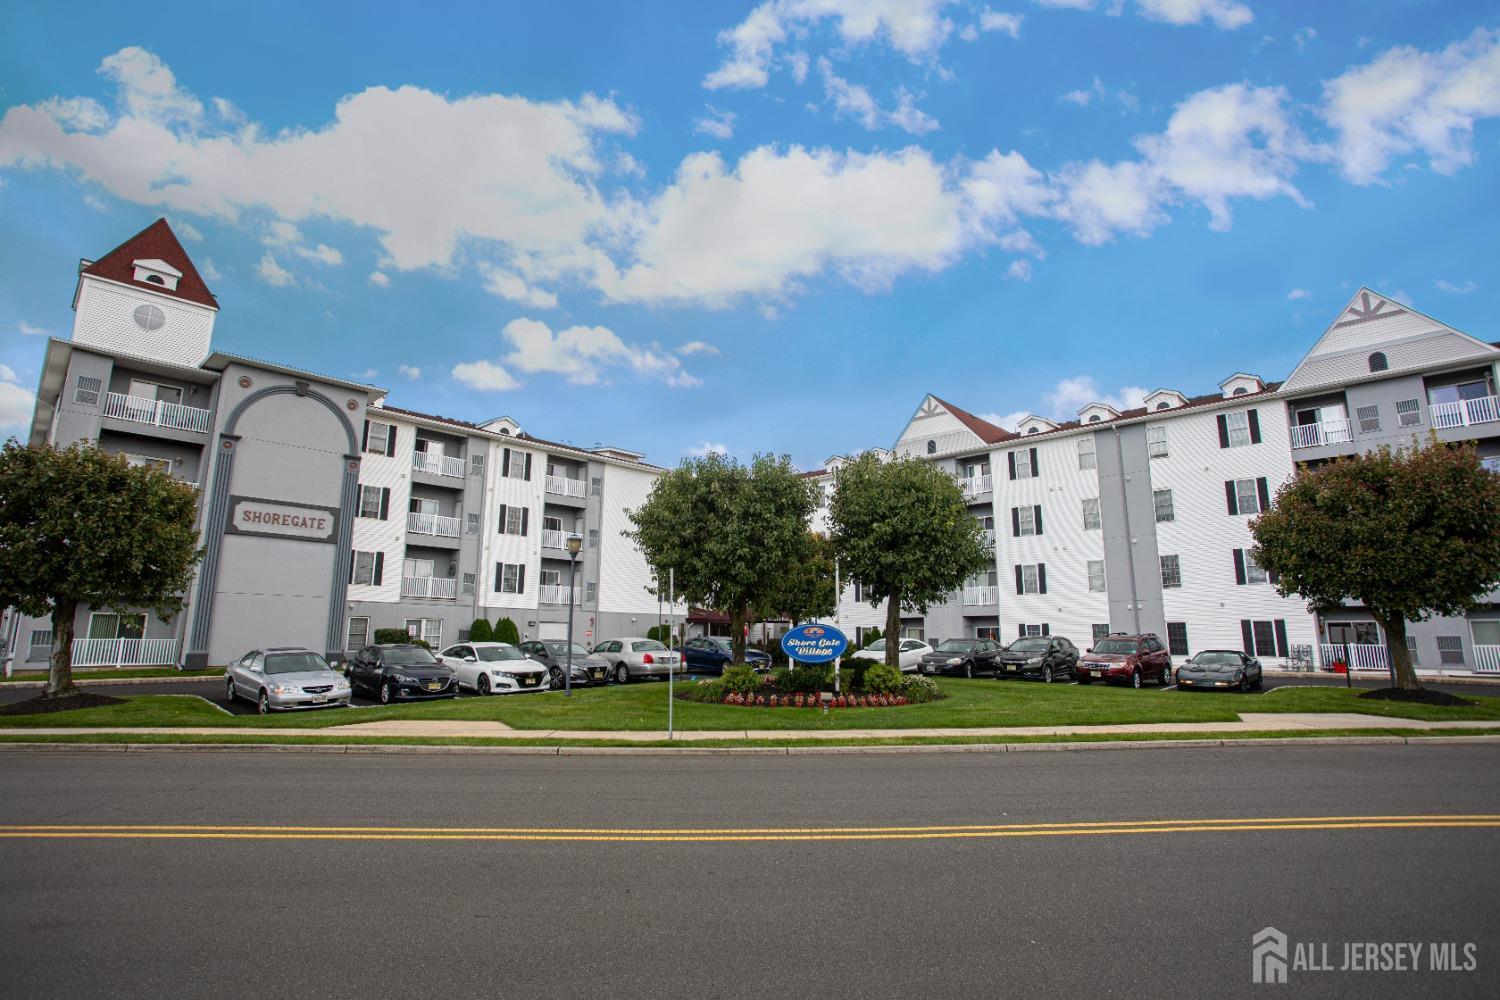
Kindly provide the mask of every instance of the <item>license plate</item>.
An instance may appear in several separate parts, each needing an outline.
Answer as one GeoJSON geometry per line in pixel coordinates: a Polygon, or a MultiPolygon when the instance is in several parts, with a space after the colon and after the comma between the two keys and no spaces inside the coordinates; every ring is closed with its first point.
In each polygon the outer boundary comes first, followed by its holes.
{"type": "Polygon", "coordinates": [[[1018,666],[1015,664],[1008,664],[1006,667],[1007,670],[1013,672],[1017,670],[1018,666]]]}
{"type": "Polygon", "coordinates": [[[427,690],[434,691],[440,690],[442,686],[441,682],[437,681],[430,681],[425,684],[427,690]]]}
{"type": "Polygon", "coordinates": [[[602,680],[604,677],[604,673],[601,669],[592,671],[590,676],[595,680],[602,680]]]}
{"type": "Polygon", "coordinates": [[[533,676],[528,676],[523,678],[523,684],[530,686],[537,684],[537,677],[533,676]]]}
{"type": "Polygon", "coordinates": [[[323,694],[316,694],[311,697],[312,704],[322,704],[327,702],[327,696],[323,694]]]}

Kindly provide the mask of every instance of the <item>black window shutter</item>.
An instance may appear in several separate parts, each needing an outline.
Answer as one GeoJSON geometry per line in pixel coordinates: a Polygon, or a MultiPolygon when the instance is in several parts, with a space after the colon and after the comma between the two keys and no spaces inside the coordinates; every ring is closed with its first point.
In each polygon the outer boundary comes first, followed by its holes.
{"type": "Polygon", "coordinates": [[[364,422],[361,441],[361,451],[367,450],[368,445],[368,437],[370,424],[369,420],[365,420],[364,422]]]}
{"type": "Polygon", "coordinates": [[[1039,594],[1044,594],[1047,592],[1045,566],[1044,562],[1037,565],[1038,591],[1039,594]]]}
{"type": "Polygon", "coordinates": [[[1270,505],[1268,482],[1265,477],[1257,477],[1256,483],[1260,509],[1263,512],[1269,509],[1270,505]]]}
{"type": "Polygon", "coordinates": [[[1242,642],[1244,652],[1253,657],[1255,653],[1253,626],[1251,620],[1241,620],[1242,642]]]}
{"type": "Polygon", "coordinates": [[[516,592],[520,594],[525,592],[525,573],[526,567],[523,563],[517,566],[517,587],[516,592]]]}
{"type": "Polygon", "coordinates": [[[1237,491],[1235,481],[1224,481],[1227,510],[1228,514],[1233,516],[1238,514],[1237,497],[1237,491]]]}
{"type": "Polygon", "coordinates": [[[1011,510],[1012,517],[1013,537],[1019,537],[1019,508],[1013,507],[1011,510]]]}
{"type": "Polygon", "coordinates": [[[496,562],[495,567],[493,591],[497,593],[501,592],[503,573],[503,563],[496,562]]]}
{"type": "Polygon", "coordinates": [[[532,477],[532,457],[531,453],[526,453],[525,457],[524,474],[525,480],[530,481],[532,477]]]}
{"type": "Polygon", "coordinates": [[[1233,552],[1236,582],[1237,585],[1245,585],[1247,580],[1244,553],[1243,549],[1235,548],[1233,552]]]}
{"type": "Polygon", "coordinates": [[[397,427],[394,425],[388,425],[387,431],[386,452],[387,456],[394,456],[396,450],[397,432],[397,427]]]}
{"type": "Polygon", "coordinates": [[[355,580],[355,568],[357,561],[358,552],[351,552],[349,572],[349,583],[353,584],[355,580]]]}
{"type": "Polygon", "coordinates": [[[1223,414],[1218,414],[1216,418],[1218,431],[1219,445],[1220,449],[1228,447],[1228,432],[1226,416],[1223,414]]]}
{"type": "Polygon", "coordinates": [[[1038,450],[1033,446],[1029,451],[1031,475],[1034,478],[1039,476],[1038,458],[1038,450]]]}
{"type": "Polygon", "coordinates": [[[511,450],[504,447],[502,457],[502,477],[508,477],[509,473],[511,454],[511,450]]]}
{"type": "Polygon", "coordinates": [[[1015,567],[1015,589],[1017,594],[1023,594],[1023,573],[1022,566],[1018,564],[1015,567]]]}
{"type": "Polygon", "coordinates": [[[1007,453],[1009,477],[1010,480],[1016,480],[1016,471],[1015,454],[1013,451],[1007,453]]]}
{"type": "Polygon", "coordinates": [[[1050,628],[1048,623],[1043,623],[1041,627],[1041,634],[1044,636],[1050,636],[1050,628]]]}
{"type": "Polygon", "coordinates": [[[1258,417],[1258,411],[1253,408],[1248,410],[1248,423],[1251,443],[1256,444],[1261,443],[1261,435],[1258,417]]]}
{"type": "Polygon", "coordinates": [[[1023,623],[1018,626],[1018,633],[1020,638],[1026,638],[1026,627],[1023,623]]]}
{"type": "Polygon", "coordinates": [[[391,492],[389,488],[381,488],[381,495],[379,513],[380,520],[388,520],[390,494],[391,492]]]}
{"type": "Polygon", "coordinates": [[[374,567],[373,586],[379,586],[382,584],[383,574],[383,552],[378,552],[375,554],[374,567]]]}
{"type": "Polygon", "coordinates": [[[1267,570],[1268,582],[1274,585],[1279,583],[1279,573],[1273,570],[1267,570]]]}
{"type": "Polygon", "coordinates": [[[529,523],[529,508],[522,508],[521,531],[521,535],[524,536],[528,535],[529,523]]]}
{"type": "Polygon", "coordinates": [[[1288,640],[1285,619],[1276,619],[1273,623],[1277,654],[1278,657],[1286,658],[1289,654],[1288,640]]]}
{"type": "Polygon", "coordinates": [[[1042,536],[1043,532],[1042,507],[1038,505],[1034,505],[1034,519],[1035,533],[1042,536]]]}
{"type": "Polygon", "coordinates": [[[505,533],[506,529],[507,513],[508,505],[501,504],[499,508],[499,518],[497,528],[498,533],[505,533]]]}

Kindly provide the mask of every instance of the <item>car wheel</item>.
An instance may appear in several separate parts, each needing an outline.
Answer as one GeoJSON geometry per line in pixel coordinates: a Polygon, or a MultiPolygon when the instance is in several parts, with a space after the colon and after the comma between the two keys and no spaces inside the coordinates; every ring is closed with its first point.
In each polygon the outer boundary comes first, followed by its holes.
{"type": "Polygon", "coordinates": [[[1261,691],[1263,687],[1263,675],[1258,675],[1253,685],[1253,690],[1257,691],[1261,691]]]}
{"type": "Polygon", "coordinates": [[[491,692],[490,680],[487,675],[481,674],[478,679],[476,689],[478,694],[482,696],[488,696],[491,692]]]}
{"type": "Polygon", "coordinates": [[[1172,670],[1170,666],[1163,667],[1159,680],[1159,684],[1162,688],[1166,688],[1172,684],[1172,670]]]}
{"type": "Polygon", "coordinates": [[[1139,667],[1132,671],[1130,680],[1131,686],[1136,689],[1139,689],[1142,685],[1142,676],[1139,667]]]}
{"type": "Polygon", "coordinates": [[[630,675],[627,667],[624,663],[620,663],[615,666],[614,678],[616,683],[624,685],[628,683],[630,679],[630,675]]]}
{"type": "Polygon", "coordinates": [[[1044,664],[1041,673],[1041,679],[1043,683],[1050,684],[1053,682],[1053,672],[1050,664],[1044,664]]]}
{"type": "Polygon", "coordinates": [[[565,686],[565,680],[563,672],[560,668],[551,668],[549,671],[549,686],[554,689],[559,689],[565,686]]]}
{"type": "Polygon", "coordinates": [[[966,679],[972,679],[974,675],[974,666],[972,661],[965,661],[964,670],[966,679]]]}
{"type": "Polygon", "coordinates": [[[390,682],[387,682],[381,685],[379,692],[379,699],[382,704],[390,704],[395,698],[395,693],[390,682]]]}
{"type": "Polygon", "coordinates": [[[227,685],[226,699],[228,704],[233,705],[237,698],[235,685],[232,678],[226,678],[227,685]]]}
{"type": "Polygon", "coordinates": [[[1250,687],[1248,677],[1242,675],[1242,677],[1238,689],[1241,694],[1248,693],[1250,687]]]}
{"type": "Polygon", "coordinates": [[[260,715],[269,715],[271,710],[268,692],[263,689],[259,692],[258,705],[258,710],[260,715]]]}

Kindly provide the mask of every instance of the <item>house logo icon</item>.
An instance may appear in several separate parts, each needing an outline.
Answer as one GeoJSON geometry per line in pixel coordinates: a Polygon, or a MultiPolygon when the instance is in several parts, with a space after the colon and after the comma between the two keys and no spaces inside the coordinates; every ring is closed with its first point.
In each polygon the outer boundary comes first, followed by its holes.
{"type": "Polygon", "coordinates": [[[1252,939],[1252,982],[1257,984],[1266,983],[1276,983],[1283,984],[1287,983],[1288,967],[1287,956],[1288,943],[1286,934],[1273,927],[1266,927],[1256,933],[1252,939]]]}
{"type": "Polygon", "coordinates": [[[817,626],[807,626],[804,630],[805,635],[812,637],[819,637],[826,634],[826,630],[817,626]]]}

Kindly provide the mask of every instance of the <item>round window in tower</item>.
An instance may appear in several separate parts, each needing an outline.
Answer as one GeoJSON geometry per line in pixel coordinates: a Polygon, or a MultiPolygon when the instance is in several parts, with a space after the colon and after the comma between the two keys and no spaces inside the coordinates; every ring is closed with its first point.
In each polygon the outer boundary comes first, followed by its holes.
{"type": "Polygon", "coordinates": [[[165,324],[166,316],[162,309],[152,304],[141,304],[134,309],[133,317],[136,324],[143,330],[149,332],[160,329],[165,324]]]}

